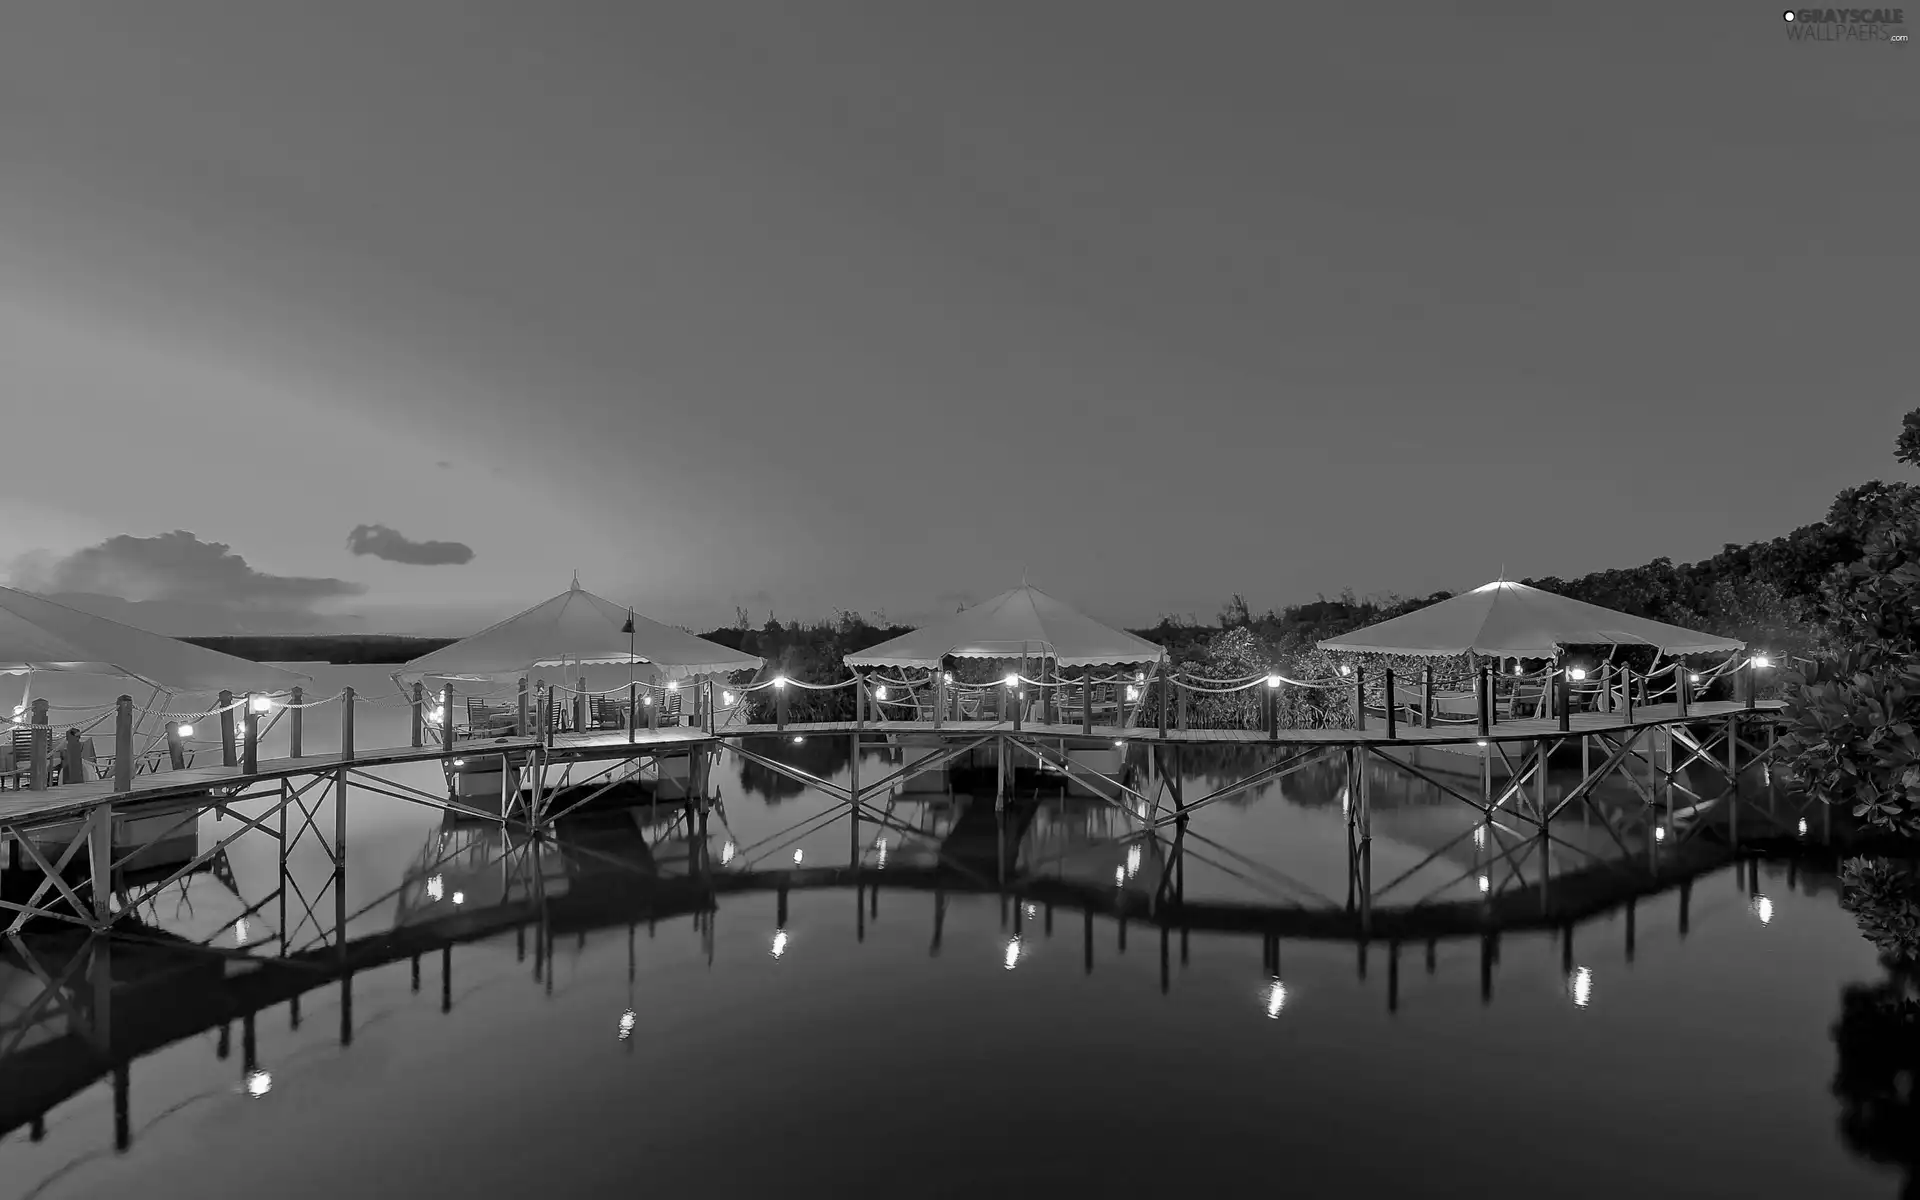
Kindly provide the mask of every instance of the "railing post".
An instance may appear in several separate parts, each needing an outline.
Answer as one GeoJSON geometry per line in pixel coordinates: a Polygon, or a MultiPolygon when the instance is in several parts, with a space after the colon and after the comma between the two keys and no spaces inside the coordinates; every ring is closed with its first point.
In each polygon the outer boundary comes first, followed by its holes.
{"type": "Polygon", "coordinates": [[[165,727],[170,769],[177,771],[185,769],[185,749],[179,723],[175,721],[168,721],[165,727]]]}
{"type": "Polygon", "coordinates": [[[453,703],[454,698],[452,684],[443,684],[440,707],[442,718],[442,749],[445,754],[452,754],[455,744],[455,721],[453,703]]]}
{"type": "Polygon", "coordinates": [[[1742,669],[1745,685],[1745,707],[1750,711],[1757,710],[1757,699],[1758,683],[1757,674],[1758,668],[1751,654],[1742,669]]]}
{"type": "Polygon", "coordinates": [[[304,692],[302,686],[296,685],[291,690],[290,710],[288,714],[290,725],[290,758],[299,759],[303,754],[303,738],[304,692]]]}
{"type": "Polygon", "coordinates": [[[717,731],[717,710],[714,702],[716,683],[710,675],[704,682],[704,690],[703,715],[705,723],[704,731],[711,734],[717,731]]]}
{"type": "Polygon", "coordinates": [[[630,679],[628,701],[628,711],[626,716],[627,740],[630,744],[636,741],[639,714],[638,691],[638,682],[630,679]]]}
{"type": "Polygon", "coordinates": [[[114,788],[115,793],[123,793],[131,790],[133,776],[134,732],[133,699],[128,695],[121,695],[116,702],[114,788]]]}
{"type": "Polygon", "coordinates": [[[1487,667],[1481,666],[1476,673],[1474,684],[1477,700],[1477,732],[1483,739],[1490,734],[1492,709],[1491,696],[1491,684],[1487,667]]]}
{"type": "Polygon", "coordinates": [[[1483,668],[1485,675],[1486,702],[1487,722],[1490,727],[1498,724],[1498,691],[1500,676],[1494,667],[1490,665],[1483,668]]]}
{"type": "Polygon", "coordinates": [[[1632,725],[1634,718],[1634,677],[1631,667],[1622,665],[1621,672],[1623,684],[1622,688],[1624,721],[1628,725],[1632,725]]]}
{"type": "Polygon", "coordinates": [[[96,929],[105,929],[112,921],[112,885],[111,876],[112,854],[113,804],[109,801],[93,808],[88,817],[88,833],[91,889],[96,929]]]}
{"type": "Polygon", "coordinates": [[[1279,700],[1277,688],[1268,686],[1263,689],[1264,693],[1265,715],[1269,741],[1278,741],[1279,717],[1279,700]]]}
{"type": "Polygon", "coordinates": [[[1555,681],[1556,699],[1556,709],[1559,732],[1570,732],[1571,688],[1571,677],[1568,668],[1561,668],[1555,681]]]}
{"type": "Polygon", "coordinates": [[[1383,677],[1385,716],[1385,733],[1388,740],[1395,740],[1397,736],[1397,721],[1394,671],[1390,667],[1385,670],[1383,677]]]}
{"type": "Polygon", "coordinates": [[[1422,690],[1422,701],[1421,705],[1422,717],[1420,725],[1425,728],[1433,728],[1434,686],[1434,668],[1430,662],[1423,665],[1422,690]]]}
{"type": "Polygon", "coordinates": [[[774,682],[776,717],[776,725],[778,730],[785,731],[788,719],[788,703],[786,689],[783,678],[777,677],[774,682]]]}
{"type": "Polygon", "coordinates": [[[853,670],[854,724],[856,731],[864,729],[866,721],[867,693],[865,681],[858,670],[853,670]]]}
{"type": "Polygon", "coordinates": [[[529,736],[531,726],[529,708],[530,701],[528,679],[522,675],[517,682],[517,699],[516,736],[522,738],[529,736]]]}
{"type": "MultiPolygon", "coordinates": [[[[355,759],[355,745],[354,741],[356,693],[354,688],[348,686],[342,690],[342,743],[340,760],[341,764],[336,774],[334,849],[336,881],[335,886],[343,897],[346,860],[348,765],[355,759]]],[[[346,932],[344,928],[335,931],[343,946],[346,932]]]]}
{"type": "Polygon", "coordinates": [[[258,714],[255,710],[253,693],[248,693],[245,698],[242,713],[241,729],[242,773],[250,776],[258,772],[257,746],[258,740],[258,714]]]}
{"type": "Polygon", "coordinates": [[[1082,730],[1083,734],[1092,734],[1093,680],[1092,668],[1089,667],[1083,671],[1081,686],[1082,730]]]}
{"type": "Polygon", "coordinates": [[[648,683],[644,706],[647,710],[649,732],[658,731],[659,726],[661,701],[665,692],[657,690],[655,685],[648,683]]]}
{"type": "Polygon", "coordinates": [[[1007,690],[1006,704],[1011,708],[1012,728],[1016,731],[1021,730],[1024,714],[1025,679],[1023,675],[1016,675],[1015,685],[1007,690]]]}
{"type": "Polygon", "coordinates": [[[1353,698],[1354,728],[1359,731],[1366,730],[1366,712],[1364,692],[1365,665],[1356,665],[1353,672],[1353,698]]]}
{"type": "Polygon", "coordinates": [[[1159,696],[1159,714],[1158,733],[1163,740],[1168,734],[1171,707],[1170,686],[1170,674],[1166,663],[1162,662],[1156,666],[1156,683],[1159,696]]]}
{"type": "Polygon", "coordinates": [[[1600,695],[1601,699],[1599,708],[1601,712],[1610,714],[1613,710],[1613,695],[1612,691],[1614,674],[1613,664],[1609,662],[1601,664],[1600,671],[1600,695]]]}
{"type": "Polygon", "coordinates": [[[1676,662],[1674,666],[1674,689],[1678,715],[1682,717],[1687,716],[1691,697],[1689,693],[1690,673],[1684,663],[1676,662]]]}
{"type": "Polygon", "coordinates": [[[237,765],[235,738],[235,723],[232,706],[234,700],[230,690],[223,690],[218,693],[218,704],[220,708],[220,730],[223,766],[232,767],[237,765]]]}
{"type": "Polygon", "coordinates": [[[410,746],[416,748],[424,747],[424,681],[415,681],[412,687],[411,722],[410,746]]]}
{"type": "Polygon", "coordinates": [[[69,728],[65,733],[62,755],[62,777],[69,783],[85,781],[85,770],[81,737],[77,728],[69,728]]]}
{"type": "Polygon", "coordinates": [[[32,702],[29,785],[31,790],[42,791],[49,787],[49,761],[51,753],[51,733],[48,727],[48,705],[46,699],[36,699],[32,702]]]}
{"type": "Polygon", "coordinates": [[[354,725],[356,694],[350,685],[343,690],[342,701],[342,740],[341,761],[346,762],[354,761],[354,725]]]}

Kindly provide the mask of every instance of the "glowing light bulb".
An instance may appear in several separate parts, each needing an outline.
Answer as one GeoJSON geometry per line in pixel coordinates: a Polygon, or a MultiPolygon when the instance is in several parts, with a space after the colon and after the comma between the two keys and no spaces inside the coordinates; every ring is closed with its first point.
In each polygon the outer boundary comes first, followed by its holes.
{"type": "Polygon", "coordinates": [[[642,696],[642,702],[643,706],[652,706],[654,703],[654,698],[650,693],[642,696]]]}
{"type": "Polygon", "coordinates": [[[1808,822],[1804,817],[1798,820],[1797,831],[1800,836],[1805,836],[1808,832],[1808,822]]]}
{"type": "Polygon", "coordinates": [[[1593,992],[1593,975],[1590,969],[1583,967],[1578,967],[1569,975],[1569,993],[1575,1005],[1583,1008],[1590,1005],[1593,992]]]}
{"type": "Polygon", "coordinates": [[[1583,681],[1586,677],[1586,671],[1581,668],[1570,668],[1568,672],[1569,679],[1573,681],[1583,681]]]}
{"type": "Polygon", "coordinates": [[[1140,693],[1138,688],[1130,685],[1126,689],[1125,695],[1127,700],[1131,702],[1137,700],[1140,693]]]}
{"type": "Polygon", "coordinates": [[[779,675],[774,678],[773,685],[776,689],[784,689],[787,683],[787,678],[783,675],[779,675]]]}
{"type": "Polygon", "coordinates": [[[1700,682],[1701,676],[1697,673],[1689,673],[1689,682],[1696,683],[1700,682]]]}
{"type": "Polygon", "coordinates": [[[1486,894],[1490,892],[1491,882],[1489,876],[1483,874],[1478,877],[1478,886],[1479,890],[1482,894],[1486,894]]]}
{"type": "Polygon", "coordinates": [[[1017,674],[1008,674],[1004,680],[1004,685],[1010,689],[1016,687],[1018,683],[1018,678],[1017,674]]]}
{"type": "Polygon", "coordinates": [[[1145,676],[1144,671],[1136,671],[1134,678],[1136,682],[1144,682],[1145,676]]]}
{"type": "Polygon", "coordinates": [[[803,850],[795,849],[793,856],[793,861],[796,866],[801,865],[803,858],[803,850]]]}
{"type": "Polygon", "coordinates": [[[254,696],[251,701],[251,710],[255,713],[265,713],[270,711],[273,703],[270,697],[264,696],[254,696]]]}
{"type": "Polygon", "coordinates": [[[17,717],[25,713],[26,709],[25,704],[13,706],[12,715],[17,717]]]}
{"type": "Polygon", "coordinates": [[[1271,689],[1278,689],[1282,683],[1282,677],[1277,674],[1269,674],[1266,679],[1266,685],[1271,689]]]}
{"type": "Polygon", "coordinates": [[[670,691],[678,691],[681,685],[679,680],[674,679],[667,681],[665,687],[670,691]]]}
{"type": "Polygon", "coordinates": [[[736,854],[736,848],[734,843],[728,841],[723,846],[721,857],[722,865],[730,864],[736,854]]]}
{"type": "Polygon", "coordinates": [[[1019,959],[1021,950],[1019,937],[1013,937],[1007,943],[1004,954],[1004,966],[1007,971],[1015,968],[1019,959]]]}
{"type": "Polygon", "coordinates": [[[1663,843],[1667,836],[1667,831],[1663,826],[1655,829],[1655,840],[1663,843]]]}
{"type": "Polygon", "coordinates": [[[1116,740],[1114,743],[1115,748],[1120,748],[1124,749],[1125,744],[1123,740],[1116,740]]]}
{"type": "Polygon", "coordinates": [[[183,724],[178,727],[178,733],[180,737],[185,738],[191,737],[193,733],[193,726],[190,724],[183,724]]]}
{"type": "Polygon", "coordinates": [[[1266,1012],[1269,1019],[1277,1018],[1283,1009],[1287,999],[1287,991],[1284,984],[1280,980],[1274,979],[1267,990],[1266,1003],[1266,1012]]]}
{"type": "Polygon", "coordinates": [[[436,706],[427,714],[427,720],[434,723],[439,723],[442,719],[444,715],[444,707],[436,706]]]}
{"type": "Polygon", "coordinates": [[[465,760],[462,758],[457,758],[451,761],[454,767],[461,767],[465,765],[465,760]]]}
{"type": "Polygon", "coordinates": [[[247,1073],[243,1085],[246,1094],[251,1098],[259,1098],[267,1094],[272,1088],[272,1075],[264,1069],[256,1069],[247,1073]]]}
{"type": "Polygon", "coordinates": [[[949,685],[953,683],[953,675],[949,672],[943,673],[943,682],[949,685]]]}
{"type": "Polygon", "coordinates": [[[429,899],[436,902],[442,899],[444,892],[444,884],[443,877],[435,874],[426,881],[426,893],[429,899]]]}
{"type": "Polygon", "coordinates": [[[1763,925],[1770,924],[1774,910],[1772,901],[1763,895],[1753,897],[1752,904],[1752,909],[1755,915],[1763,925]]]}
{"type": "Polygon", "coordinates": [[[1754,655],[1751,660],[1752,666],[1759,668],[1766,668],[1771,665],[1769,656],[1763,655],[1754,655]]]}
{"type": "Polygon", "coordinates": [[[772,956],[776,958],[783,956],[788,944],[788,933],[783,929],[778,929],[772,939],[771,950],[772,956]]]}
{"type": "Polygon", "coordinates": [[[1350,676],[1352,673],[1352,667],[1346,663],[1339,666],[1339,674],[1343,676],[1350,676]]]}
{"type": "Polygon", "coordinates": [[[637,1016],[633,1009],[627,1009],[621,1014],[618,1024],[618,1038],[622,1041],[628,1040],[631,1036],[637,1020],[637,1016]]]}
{"type": "Polygon", "coordinates": [[[880,686],[875,689],[874,694],[875,701],[885,702],[888,698],[888,689],[884,686],[880,686]]]}
{"type": "Polygon", "coordinates": [[[1116,867],[1115,874],[1115,883],[1116,887],[1124,886],[1126,879],[1126,871],[1124,867],[1116,867]]]}
{"type": "Polygon", "coordinates": [[[1516,663],[1513,670],[1514,676],[1519,676],[1523,674],[1523,669],[1521,665],[1516,663]]]}
{"type": "Polygon", "coordinates": [[[460,905],[464,903],[464,893],[456,890],[451,897],[451,903],[455,905],[460,905]]]}
{"type": "Polygon", "coordinates": [[[803,744],[805,740],[803,736],[795,736],[793,739],[794,744],[803,744]]]}
{"type": "Polygon", "coordinates": [[[1477,746],[1483,748],[1487,747],[1489,744],[1487,740],[1482,739],[1477,741],[1477,746]]]}
{"type": "Polygon", "coordinates": [[[734,694],[729,690],[722,691],[722,702],[726,705],[732,705],[735,700],[734,694]]]}

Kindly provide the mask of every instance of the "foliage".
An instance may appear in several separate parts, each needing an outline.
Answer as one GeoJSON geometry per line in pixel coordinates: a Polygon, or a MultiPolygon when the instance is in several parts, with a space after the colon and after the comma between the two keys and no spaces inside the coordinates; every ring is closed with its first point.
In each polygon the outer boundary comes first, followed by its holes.
{"type": "MultiPolygon", "coordinates": [[[[841,610],[831,621],[783,625],[771,613],[760,630],[735,627],[715,630],[699,635],[709,640],[766,659],[762,677],[782,676],[812,684],[835,684],[852,678],[852,671],[844,664],[844,657],[910,631],[910,627],[887,624],[883,613],[870,617],[841,610]]],[[[844,687],[827,690],[788,686],[788,719],[797,722],[852,720],[854,714],[853,689],[844,687]]],[[[774,718],[776,701],[773,688],[752,692],[745,705],[749,722],[771,722],[774,718]]],[[[748,682],[752,673],[743,673],[735,678],[736,685],[748,682]]]]}
{"type": "Polygon", "coordinates": [[[179,639],[195,645],[258,662],[325,662],[336,665],[400,664],[450,644],[457,639],[385,635],[347,635],[267,636],[192,636],[179,639]]]}
{"type": "Polygon", "coordinates": [[[1876,857],[1851,859],[1842,865],[1843,907],[1854,915],[1864,936],[1876,946],[1891,964],[1920,964],[1920,879],[1911,865],[1876,857]]]}
{"type": "Polygon", "coordinates": [[[1913,973],[1897,966],[1883,982],[1847,985],[1841,996],[1841,1015],[1832,1030],[1838,1061],[1831,1088],[1840,1105],[1840,1129],[1849,1147],[1872,1161],[1905,1167],[1907,1174],[1901,1196],[1920,1196],[1920,1092],[1913,1083],[1920,1074],[1920,1002],[1915,1002],[1913,973]]]}

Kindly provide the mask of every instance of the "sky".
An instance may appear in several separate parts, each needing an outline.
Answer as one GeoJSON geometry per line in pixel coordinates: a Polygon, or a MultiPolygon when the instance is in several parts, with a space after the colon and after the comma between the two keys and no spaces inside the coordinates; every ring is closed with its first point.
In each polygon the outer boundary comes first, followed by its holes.
{"type": "Polygon", "coordinates": [[[699,626],[857,610],[913,621],[1030,581],[1111,622],[1213,614],[1235,592],[1259,610],[1341,591],[1410,594],[1709,554],[1818,520],[1842,486],[1899,475],[1891,443],[1914,394],[1920,53],[1911,42],[1789,42],[1779,7],[1760,4],[1179,3],[678,2],[37,0],[7,7],[0,48],[0,570],[17,587],[93,598],[166,633],[325,629],[463,634],[580,582],[663,620],[699,626]]]}

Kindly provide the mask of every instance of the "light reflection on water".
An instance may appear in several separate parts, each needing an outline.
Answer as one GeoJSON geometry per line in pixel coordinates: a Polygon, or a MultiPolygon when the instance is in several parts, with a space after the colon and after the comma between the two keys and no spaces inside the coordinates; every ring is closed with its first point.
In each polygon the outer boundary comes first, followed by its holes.
{"type": "MultiPolygon", "coordinates": [[[[1728,868],[1560,929],[1370,945],[1315,938],[1302,921],[1269,968],[1255,932],[1172,932],[1030,898],[925,889],[914,876],[964,814],[944,797],[893,796],[886,837],[860,836],[864,885],[718,894],[711,913],[636,919],[631,883],[603,861],[653,857],[663,874],[686,870],[688,847],[661,813],[588,823],[574,857],[364,791],[350,805],[345,903],[354,940],[539,902],[551,925],[528,924],[371,968],[304,994],[297,1025],[285,999],[263,1007],[251,1028],[192,1032],[131,1064],[128,1152],[113,1155],[112,1085],[95,1082],[52,1108],[38,1144],[21,1128],[0,1141],[0,1180],[54,1180],[44,1197],[134,1190],[376,1194],[431,1157],[429,1192],[484,1195],[550,1187],[557,1173],[585,1191],[681,1186],[731,1194],[842,1174],[854,1125],[863,1164],[901,1176],[923,1167],[926,1101],[997,1131],[1008,1106],[1066,1136],[1015,1153],[944,1153],[941,1178],[955,1191],[1071,1173],[1078,1188],[1130,1192],[1157,1180],[1206,1186],[1273,1172],[1276,1129],[1289,1175],[1366,1191],[1419,1178],[1429,1191],[1501,1194],[1552,1176],[1556,1194],[1609,1196],[1682,1176],[1705,1153],[1719,1187],[1751,1194],[1888,1195],[1892,1178],[1853,1156],[1835,1132],[1833,1025],[1843,985],[1880,972],[1825,878],[1765,867],[1765,888],[1728,868]],[[1685,1114],[1684,1133],[1641,1127],[1635,1155],[1592,1138],[1625,1110],[1685,1114]],[[1462,1087],[1526,1117],[1527,1136],[1487,1148],[1485,1110],[1456,1102],[1462,1087]],[[1099,1148],[1148,1138],[1181,1152],[1140,1162],[1099,1148]],[[609,1055],[608,1013],[628,1054],[609,1055]]],[[[1014,866],[1039,879],[1148,893],[1177,877],[1186,899],[1343,910],[1348,880],[1343,781],[1304,775],[1195,815],[1178,873],[1163,841],[1119,841],[1138,827],[1093,801],[1046,805],[1033,816],[1014,866]]],[[[1456,801],[1381,781],[1374,795],[1372,869],[1376,887],[1403,876],[1396,903],[1499,902],[1540,860],[1456,801]]],[[[844,821],[786,834],[832,801],[724,758],[708,857],[732,871],[845,865],[851,846],[844,821]]],[[[232,913],[274,890],[279,858],[273,840],[246,835],[231,846],[232,913]]],[[[845,742],[817,737],[790,748],[810,773],[845,782],[845,742]]],[[[195,922],[169,909],[160,924],[205,934],[219,889],[194,881],[195,922]]],[[[294,907],[283,933],[298,945],[325,934],[335,901],[328,893],[310,923],[294,907]]],[[[282,933],[272,909],[243,918],[247,948],[272,954],[282,933]]],[[[294,855],[309,897],[331,876],[324,852],[307,842],[294,855]]],[[[1564,871],[1605,835],[1569,818],[1564,871]]],[[[397,708],[392,731],[360,714],[361,744],[406,737],[397,708]]],[[[396,781],[435,791],[436,766],[395,768],[396,781]]],[[[1232,767],[1187,776],[1189,797],[1228,781],[1232,767]]],[[[24,1008],[16,976],[7,976],[0,1021],[24,1008]]],[[[22,1093],[5,1060],[0,1058],[0,1097],[22,1093]]],[[[327,745],[324,721],[311,720],[308,745],[327,745]]],[[[234,831],[209,815],[203,837],[234,831]]]]}

